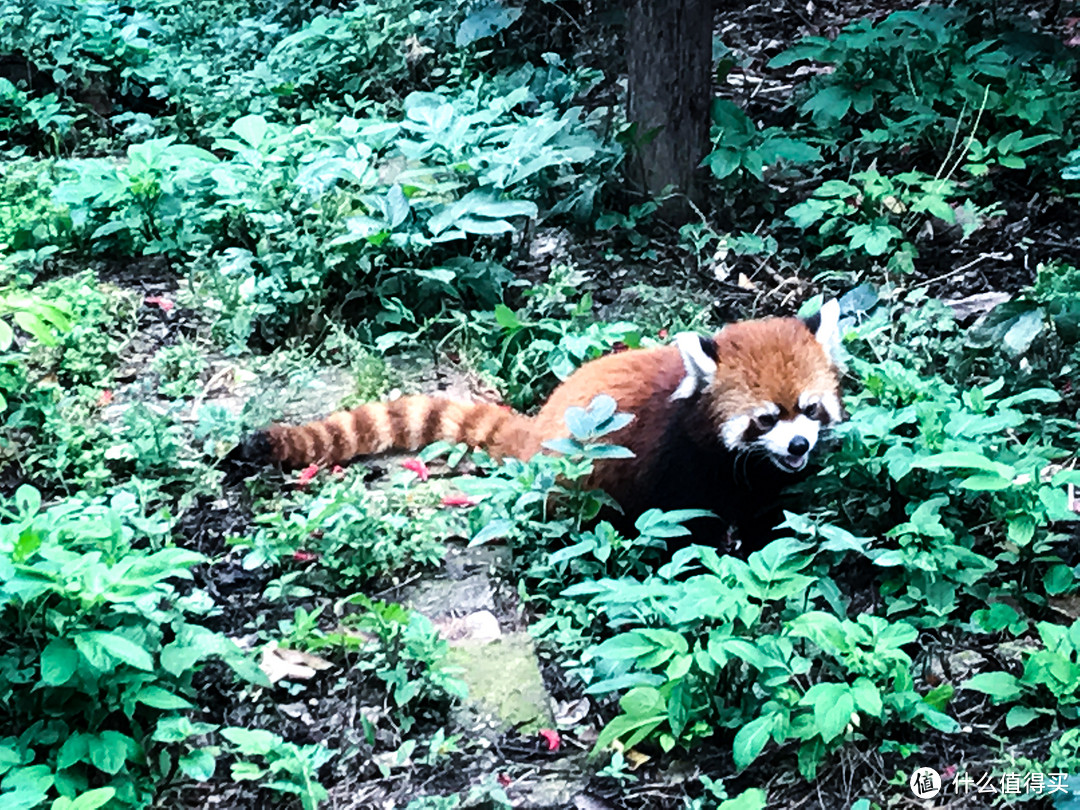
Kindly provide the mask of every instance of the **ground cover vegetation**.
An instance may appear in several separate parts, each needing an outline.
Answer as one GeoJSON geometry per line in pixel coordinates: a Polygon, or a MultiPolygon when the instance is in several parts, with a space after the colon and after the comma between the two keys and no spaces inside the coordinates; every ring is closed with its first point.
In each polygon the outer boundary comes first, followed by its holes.
{"type": "Polygon", "coordinates": [[[996,802],[1075,808],[1078,798],[1053,788],[1080,775],[1080,556],[1076,456],[1080,353],[1080,26],[1065,3],[752,3],[716,13],[706,204],[675,224],[662,216],[665,199],[633,192],[620,173],[648,137],[625,118],[621,6],[601,3],[390,0],[379,2],[0,0],[0,806],[21,810],[166,807],[507,807],[718,808],[903,806],[913,770],[930,764],[944,775],[948,807],[985,806],[972,781],[985,777],[996,802]],[[594,520],[605,498],[580,486],[595,460],[622,454],[606,437],[626,422],[610,398],[566,414],[573,436],[532,461],[498,464],[463,447],[431,446],[416,457],[251,476],[229,453],[251,429],[395,393],[445,389],[530,409],[583,361],[738,317],[814,310],[826,294],[841,298],[847,421],[836,428],[818,471],[790,500],[779,539],[745,559],[697,546],[666,551],[693,513],[645,513],[630,537],[594,520]],[[402,595],[464,543],[510,549],[498,573],[501,623],[529,628],[557,703],[557,728],[480,734],[456,710],[468,693],[443,631],[402,595]],[[575,789],[558,800],[528,794],[529,779],[560,766],[575,789]]]}

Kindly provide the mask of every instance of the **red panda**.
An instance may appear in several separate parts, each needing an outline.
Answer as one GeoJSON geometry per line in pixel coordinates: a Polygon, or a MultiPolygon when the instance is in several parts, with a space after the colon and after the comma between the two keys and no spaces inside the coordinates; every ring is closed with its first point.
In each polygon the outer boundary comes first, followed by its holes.
{"type": "Polygon", "coordinates": [[[824,428],[843,419],[837,370],[829,354],[838,337],[839,304],[831,299],[812,319],[774,318],[731,323],[711,338],[691,333],[680,333],[670,346],[625,351],[588,362],[557,387],[540,411],[531,417],[494,404],[460,402],[426,396],[408,396],[391,402],[366,404],[302,426],[273,425],[256,436],[257,450],[286,465],[332,464],[393,449],[416,450],[437,440],[466,443],[500,457],[527,459],[540,452],[545,441],[569,435],[563,417],[569,406],[586,407],[599,394],[609,394],[634,420],[606,439],[634,451],[634,458],[597,461],[588,484],[613,496],[629,522],[648,509],[709,509],[753,545],[747,534],[761,531],[761,522],[783,488],[802,471],[824,428]]]}

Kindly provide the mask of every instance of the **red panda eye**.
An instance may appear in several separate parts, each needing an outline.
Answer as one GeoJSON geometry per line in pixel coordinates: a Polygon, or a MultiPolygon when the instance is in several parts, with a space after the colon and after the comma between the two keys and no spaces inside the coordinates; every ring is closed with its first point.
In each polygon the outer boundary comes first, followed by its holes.
{"type": "Polygon", "coordinates": [[[802,410],[803,414],[810,419],[821,421],[823,415],[822,413],[823,409],[821,403],[816,402],[806,405],[802,410]]]}
{"type": "Polygon", "coordinates": [[[777,418],[776,414],[766,413],[755,416],[755,422],[758,428],[765,431],[769,430],[777,424],[777,418]]]}

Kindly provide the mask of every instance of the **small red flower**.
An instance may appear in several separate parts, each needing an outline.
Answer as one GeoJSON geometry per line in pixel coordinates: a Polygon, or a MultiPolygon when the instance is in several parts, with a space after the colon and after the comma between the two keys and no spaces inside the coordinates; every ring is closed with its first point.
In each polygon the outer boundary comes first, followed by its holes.
{"type": "Polygon", "coordinates": [[[294,552],[292,556],[294,561],[301,563],[313,562],[319,558],[319,554],[300,549],[294,552]]]}
{"type": "Polygon", "coordinates": [[[170,312],[175,306],[174,302],[161,296],[148,296],[144,298],[144,304],[151,306],[156,306],[166,313],[170,312]]]}
{"type": "Polygon", "coordinates": [[[667,335],[669,334],[667,329],[660,329],[658,333],[658,337],[661,339],[665,339],[669,336],[667,335]]]}
{"type": "Polygon", "coordinates": [[[339,465],[334,465],[331,472],[335,477],[341,478],[345,476],[345,471],[343,467],[339,465]]]}
{"type": "Polygon", "coordinates": [[[469,507],[474,506],[479,503],[479,499],[474,499],[465,495],[455,493],[446,495],[442,499],[440,504],[444,507],[469,507]]]}
{"type": "Polygon", "coordinates": [[[414,472],[421,481],[427,481],[429,477],[429,470],[426,464],[420,458],[413,458],[402,461],[402,466],[406,469],[414,472]]]}
{"type": "Polygon", "coordinates": [[[303,488],[316,476],[319,471],[319,465],[313,463],[301,471],[298,476],[296,483],[298,487],[303,488]]]}
{"type": "Polygon", "coordinates": [[[106,389],[101,392],[96,402],[96,407],[102,408],[110,404],[113,400],[114,395],[112,389],[106,389]]]}
{"type": "Polygon", "coordinates": [[[512,784],[512,780],[508,773],[500,772],[497,776],[497,780],[501,787],[508,787],[512,784]]]}
{"type": "Polygon", "coordinates": [[[561,737],[558,731],[553,729],[540,729],[538,734],[546,741],[549,751],[558,751],[561,746],[561,737]]]}
{"type": "Polygon", "coordinates": [[[957,765],[949,765],[942,771],[941,776],[942,781],[946,782],[950,780],[954,777],[957,772],[957,765]]]}

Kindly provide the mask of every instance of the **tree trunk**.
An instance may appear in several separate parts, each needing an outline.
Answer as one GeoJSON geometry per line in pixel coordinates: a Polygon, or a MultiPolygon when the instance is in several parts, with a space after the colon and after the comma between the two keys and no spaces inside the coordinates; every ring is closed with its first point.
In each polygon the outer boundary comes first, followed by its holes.
{"type": "Polygon", "coordinates": [[[662,214],[669,220],[684,220],[690,213],[689,201],[700,203],[705,186],[697,168],[708,150],[709,116],[712,94],[711,72],[713,0],[631,0],[627,21],[628,93],[628,120],[637,124],[636,140],[638,147],[627,166],[630,183],[654,197],[671,184],[679,195],[665,204],[662,214]]]}

